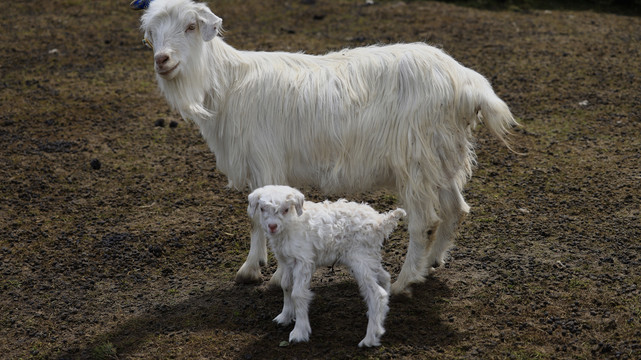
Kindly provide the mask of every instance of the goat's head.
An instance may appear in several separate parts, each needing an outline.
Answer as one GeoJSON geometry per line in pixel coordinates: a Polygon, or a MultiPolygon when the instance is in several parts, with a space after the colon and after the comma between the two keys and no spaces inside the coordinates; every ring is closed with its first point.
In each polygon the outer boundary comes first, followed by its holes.
{"type": "Polygon", "coordinates": [[[141,18],[141,28],[144,32],[144,42],[154,50],[155,71],[163,79],[170,80],[176,77],[184,68],[188,68],[189,61],[198,61],[204,43],[216,37],[221,29],[222,19],[217,16],[204,4],[194,2],[190,0],[152,0],[141,18]]]}
{"type": "Polygon", "coordinates": [[[292,215],[291,208],[294,207],[298,216],[301,216],[303,211],[304,195],[299,191],[293,188],[286,186],[278,186],[270,185],[255,190],[248,197],[249,202],[248,213],[251,218],[258,216],[261,226],[266,233],[276,235],[283,231],[283,225],[292,215]]]}

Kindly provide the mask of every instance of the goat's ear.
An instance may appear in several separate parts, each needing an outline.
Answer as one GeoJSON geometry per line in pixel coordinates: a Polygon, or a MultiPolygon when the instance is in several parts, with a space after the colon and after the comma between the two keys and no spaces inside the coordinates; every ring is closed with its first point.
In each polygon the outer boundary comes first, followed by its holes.
{"type": "Polygon", "coordinates": [[[204,41],[209,41],[216,37],[219,33],[222,26],[222,19],[217,16],[206,6],[203,6],[198,9],[198,16],[197,18],[201,35],[204,41]]]}
{"type": "Polygon", "coordinates": [[[254,191],[248,196],[248,201],[249,203],[247,211],[250,218],[254,218],[255,215],[258,209],[260,197],[261,197],[260,189],[258,189],[254,191]]]}
{"type": "Polygon", "coordinates": [[[304,196],[301,192],[297,191],[296,190],[293,194],[293,203],[295,207],[298,216],[301,216],[303,212],[304,196]]]}

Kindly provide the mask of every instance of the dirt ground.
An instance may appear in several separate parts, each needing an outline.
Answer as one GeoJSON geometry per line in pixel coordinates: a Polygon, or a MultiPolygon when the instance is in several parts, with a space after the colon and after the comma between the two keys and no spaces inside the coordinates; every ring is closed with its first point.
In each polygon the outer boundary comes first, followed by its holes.
{"type": "MultiPolygon", "coordinates": [[[[0,52],[0,354],[7,359],[107,359],[228,358],[252,359],[301,358],[413,359],[504,358],[524,359],[641,358],[641,153],[641,18],[588,11],[513,9],[489,11],[430,1],[377,1],[369,7],[362,1],[211,0],[212,11],[224,19],[226,41],[240,49],[321,52],[369,44],[424,41],[442,48],[464,64],[486,75],[523,125],[511,139],[523,156],[509,152],[482,127],[476,130],[478,166],[465,194],[472,210],[463,225],[448,263],[415,288],[413,298],[393,298],[381,348],[357,349],[366,327],[365,307],[347,270],[340,268],[319,270],[312,285],[316,296],[309,311],[313,332],[309,343],[283,346],[291,328],[281,328],[270,320],[281,311],[282,295],[261,285],[237,285],[232,281],[250,246],[245,191],[229,190],[197,128],[170,110],[156,88],[151,52],[140,44],[139,13],[129,10],[127,1],[53,0],[2,2],[0,52]]],[[[404,224],[384,246],[385,265],[394,279],[403,263],[408,240],[404,224]]],[[[399,204],[392,193],[345,194],[383,211],[399,204]]],[[[276,268],[272,258],[262,273],[267,280],[276,268]]],[[[325,196],[310,191],[308,198],[319,201],[325,196]]]]}

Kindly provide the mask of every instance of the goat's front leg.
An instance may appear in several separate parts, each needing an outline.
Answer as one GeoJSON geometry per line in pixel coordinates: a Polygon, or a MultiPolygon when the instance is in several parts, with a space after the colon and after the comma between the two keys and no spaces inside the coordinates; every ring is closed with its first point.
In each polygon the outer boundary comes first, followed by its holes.
{"type": "Polygon", "coordinates": [[[254,219],[253,224],[249,254],[245,262],[237,273],[235,280],[238,283],[258,283],[262,282],[260,267],[265,265],[267,262],[267,252],[265,235],[260,226],[257,219],[254,219]]]}
{"type": "Polygon", "coordinates": [[[296,322],[294,328],[290,334],[289,339],[290,343],[303,342],[307,342],[311,333],[311,326],[309,322],[308,313],[309,305],[313,297],[312,291],[310,290],[311,280],[314,270],[314,265],[297,260],[294,266],[293,273],[293,283],[291,296],[295,311],[296,322]]]}
{"type": "Polygon", "coordinates": [[[292,301],[292,288],[293,284],[292,271],[291,267],[287,267],[285,264],[278,268],[282,270],[282,278],[281,285],[283,290],[284,298],[284,302],[282,312],[273,320],[281,325],[285,326],[290,324],[295,318],[295,309],[294,305],[292,301]]]}

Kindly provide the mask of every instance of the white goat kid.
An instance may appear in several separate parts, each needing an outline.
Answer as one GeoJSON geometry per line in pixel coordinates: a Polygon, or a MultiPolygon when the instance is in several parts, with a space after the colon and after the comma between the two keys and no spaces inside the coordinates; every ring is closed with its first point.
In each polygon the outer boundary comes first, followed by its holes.
{"type": "Polygon", "coordinates": [[[379,346],[384,330],[383,323],[389,308],[388,303],[390,284],[390,276],[381,265],[381,249],[384,241],[396,227],[399,218],[407,214],[402,208],[381,215],[368,205],[341,200],[332,203],[327,201],[320,203],[304,202],[304,194],[288,186],[267,186],[254,190],[249,196],[248,214],[253,218],[257,215],[281,270],[281,284],[284,294],[284,304],[282,312],[273,320],[287,326],[293,319],[297,322],[289,337],[290,342],[307,342],[312,331],[308,317],[308,308],[312,298],[310,287],[312,277],[317,267],[338,264],[346,265],[351,271],[368,306],[368,324],[366,337],[359,343],[359,347],[379,346]]]}
{"type": "MultiPolygon", "coordinates": [[[[462,195],[463,188],[471,174],[475,159],[471,130],[481,120],[502,142],[510,127],[516,124],[506,104],[496,96],[487,80],[479,74],[463,66],[439,49],[420,43],[355,48],[319,56],[296,53],[238,51],[218,37],[222,22],[206,5],[188,0],[153,0],[141,19],[145,38],[153,47],[157,80],[161,91],[171,106],[185,118],[195,122],[216,158],[217,167],[226,174],[231,187],[256,189],[267,184],[312,185],[327,193],[364,191],[380,188],[395,190],[409,215],[408,226],[410,238],[406,259],[396,281],[392,286],[392,293],[410,292],[409,284],[423,281],[433,265],[443,262],[457,227],[469,209],[462,195]]],[[[265,235],[254,225],[248,258],[236,275],[237,282],[261,281],[260,267],[267,259],[265,235]]],[[[272,284],[279,285],[280,268],[272,278],[272,284]]]]}

